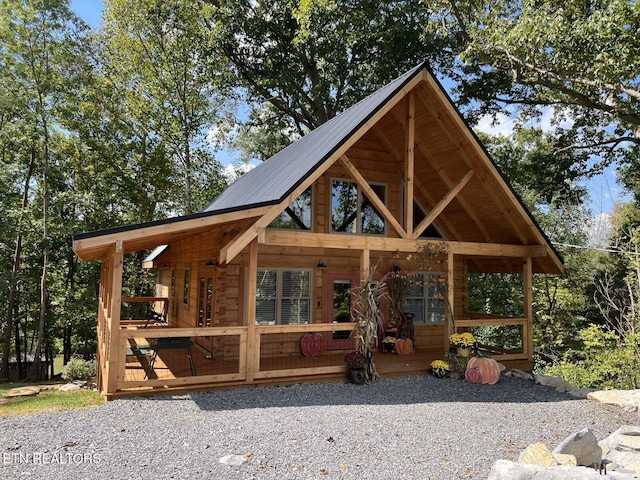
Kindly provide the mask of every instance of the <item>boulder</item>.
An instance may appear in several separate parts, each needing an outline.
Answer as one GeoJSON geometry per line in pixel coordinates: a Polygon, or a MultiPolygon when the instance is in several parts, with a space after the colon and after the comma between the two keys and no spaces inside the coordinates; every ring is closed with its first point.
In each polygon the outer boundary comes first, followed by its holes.
{"type": "Polygon", "coordinates": [[[575,389],[567,392],[569,396],[579,399],[587,399],[589,394],[595,391],[596,391],[596,389],[590,388],[578,388],[580,389],[575,389]]]}
{"type": "Polygon", "coordinates": [[[487,480],[603,480],[603,478],[608,478],[612,480],[640,480],[640,475],[617,472],[612,471],[607,473],[607,477],[602,476],[598,471],[592,468],[582,467],[559,466],[550,468],[536,465],[526,465],[504,460],[497,460],[492,467],[487,480]]]}
{"type": "Polygon", "coordinates": [[[515,378],[519,378],[532,381],[534,380],[534,376],[529,373],[518,369],[512,369],[505,373],[505,376],[510,376],[515,378]]]}
{"type": "Polygon", "coordinates": [[[555,388],[559,392],[567,392],[571,391],[575,389],[572,385],[560,378],[544,375],[534,375],[535,383],[555,388]]]}
{"type": "Polygon", "coordinates": [[[34,396],[39,394],[41,390],[39,386],[26,386],[22,387],[18,387],[11,389],[1,395],[4,398],[14,398],[19,397],[34,396]]]}
{"type": "Polygon", "coordinates": [[[638,411],[640,407],[640,390],[617,390],[603,390],[591,392],[587,398],[591,400],[595,400],[601,403],[619,406],[628,411],[638,411]]]}
{"type": "Polygon", "coordinates": [[[616,464],[616,470],[631,471],[631,472],[640,473],[640,427],[624,425],[605,439],[598,443],[604,452],[603,457],[609,462],[616,464]]]}
{"type": "Polygon", "coordinates": [[[58,391],[63,392],[68,392],[80,390],[82,388],[78,385],[73,383],[69,383],[69,384],[62,385],[58,390],[58,391]]]}
{"type": "Polygon", "coordinates": [[[518,459],[518,464],[528,464],[549,467],[557,466],[558,464],[553,455],[545,445],[541,443],[530,444],[524,451],[523,449],[518,459]]]}
{"type": "Polygon", "coordinates": [[[591,466],[595,464],[600,464],[602,457],[602,449],[599,445],[595,435],[586,428],[566,438],[554,449],[552,453],[557,454],[566,454],[576,456],[577,465],[586,466],[591,466]]]}

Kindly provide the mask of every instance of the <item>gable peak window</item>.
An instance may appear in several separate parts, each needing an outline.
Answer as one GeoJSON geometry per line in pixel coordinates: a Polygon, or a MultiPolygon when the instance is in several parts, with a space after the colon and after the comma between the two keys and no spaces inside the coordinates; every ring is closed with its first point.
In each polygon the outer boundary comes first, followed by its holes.
{"type": "Polygon", "coordinates": [[[310,186],[298,197],[277,217],[272,221],[268,228],[299,230],[311,231],[312,219],[312,187],[310,186]]]}
{"type": "MultiPolygon", "coordinates": [[[[332,179],[331,184],[331,232],[336,233],[368,234],[375,235],[385,235],[386,227],[384,219],[354,181],[343,179],[332,179]]],[[[386,185],[373,183],[369,185],[382,202],[386,204],[386,185]]]]}

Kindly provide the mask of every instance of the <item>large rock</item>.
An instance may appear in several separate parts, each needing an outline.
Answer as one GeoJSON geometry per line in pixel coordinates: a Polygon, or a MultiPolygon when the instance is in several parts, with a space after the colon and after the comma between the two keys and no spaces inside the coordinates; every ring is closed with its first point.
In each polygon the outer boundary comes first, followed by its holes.
{"type": "Polygon", "coordinates": [[[593,400],[599,401],[601,403],[619,406],[628,411],[636,411],[640,409],[640,390],[617,390],[605,390],[595,391],[589,394],[587,398],[593,400]]]}
{"type": "Polygon", "coordinates": [[[555,388],[559,392],[571,392],[575,388],[569,383],[560,378],[544,375],[535,375],[535,383],[555,388]]]}
{"type": "Polygon", "coordinates": [[[533,381],[534,379],[533,375],[527,372],[517,369],[514,368],[505,373],[505,376],[510,376],[515,378],[519,378],[527,380],[533,381]]]}
{"type": "Polygon", "coordinates": [[[578,388],[580,389],[575,389],[567,392],[569,396],[579,399],[587,399],[589,394],[595,391],[596,391],[596,389],[590,388],[578,388]]]}
{"type": "Polygon", "coordinates": [[[524,450],[521,453],[518,459],[518,464],[528,464],[549,467],[557,466],[558,463],[549,449],[543,443],[536,443],[530,445],[524,450]]]}
{"type": "Polygon", "coordinates": [[[607,460],[616,464],[626,471],[640,473],[640,427],[634,426],[623,426],[605,439],[598,443],[603,450],[603,457],[607,460]]]}
{"type": "Polygon", "coordinates": [[[58,391],[63,392],[68,392],[80,390],[82,388],[78,385],[73,383],[67,383],[69,384],[62,385],[58,390],[58,391]]]}
{"type": "Polygon", "coordinates": [[[563,466],[553,467],[545,467],[534,465],[525,465],[505,460],[497,460],[492,467],[487,480],[602,480],[605,478],[620,480],[640,480],[640,475],[615,472],[608,472],[606,477],[602,476],[598,471],[592,468],[563,466]]]}
{"type": "Polygon", "coordinates": [[[600,464],[602,457],[602,449],[599,445],[595,435],[586,428],[576,433],[571,435],[565,439],[554,449],[552,453],[557,454],[566,454],[576,456],[577,465],[586,466],[591,466],[595,464],[600,464]]]}

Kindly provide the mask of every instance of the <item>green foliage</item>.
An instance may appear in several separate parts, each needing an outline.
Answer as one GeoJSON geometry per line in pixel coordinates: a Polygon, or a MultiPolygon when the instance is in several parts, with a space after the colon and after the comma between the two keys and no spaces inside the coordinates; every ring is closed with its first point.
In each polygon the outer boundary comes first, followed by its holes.
{"type": "Polygon", "coordinates": [[[72,357],[69,361],[63,368],[62,374],[62,378],[68,380],[73,381],[77,380],[88,381],[92,380],[96,375],[96,365],[95,361],[89,361],[76,357],[72,357]]]}
{"type": "Polygon", "coordinates": [[[609,330],[602,326],[592,325],[580,331],[579,338],[583,346],[582,350],[571,350],[566,353],[562,362],[546,369],[545,373],[561,377],[576,387],[631,389],[636,389],[640,383],[640,358],[638,350],[640,335],[634,334],[622,339],[614,332],[609,330]]]}
{"type": "Polygon", "coordinates": [[[463,39],[460,51],[464,63],[452,74],[457,81],[457,89],[462,101],[477,101],[476,115],[505,111],[511,114],[515,105],[522,122],[541,117],[544,111],[550,112],[557,136],[564,148],[581,150],[592,158],[595,172],[608,162],[625,160],[639,145],[640,107],[640,61],[636,53],[640,45],[637,31],[640,25],[640,3],[623,0],[595,2],[583,0],[562,1],[548,0],[539,1],[523,0],[519,1],[493,0],[482,2],[467,0],[443,1],[430,3],[437,21],[426,25],[433,34],[463,39]]]}
{"type": "Polygon", "coordinates": [[[265,159],[287,144],[321,125],[427,57],[435,61],[452,58],[451,51],[443,47],[447,39],[437,44],[433,38],[423,36],[423,23],[429,19],[429,10],[425,2],[414,0],[403,2],[369,0],[327,1],[306,1],[288,0],[281,2],[238,0],[207,1],[210,6],[206,18],[210,32],[211,51],[224,55],[232,65],[238,87],[247,93],[245,100],[250,108],[249,121],[237,133],[235,146],[243,150],[243,157],[265,159]]]}

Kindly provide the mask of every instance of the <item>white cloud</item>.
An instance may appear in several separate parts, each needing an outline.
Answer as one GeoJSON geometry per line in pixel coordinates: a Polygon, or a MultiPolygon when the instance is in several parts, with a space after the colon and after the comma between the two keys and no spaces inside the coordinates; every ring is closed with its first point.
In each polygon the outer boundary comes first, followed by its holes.
{"type": "Polygon", "coordinates": [[[495,118],[495,122],[493,115],[484,115],[474,129],[491,135],[508,137],[512,136],[514,128],[514,119],[503,114],[498,114],[495,118]]]}
{"type": "Polygon", "coordinates": [[[237,179],[241,175],[253,169],[256,165],[249,163],[245,163],[233,162],[224,166],[223,173],[229,183],[231,183],[237,179]]]}

